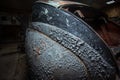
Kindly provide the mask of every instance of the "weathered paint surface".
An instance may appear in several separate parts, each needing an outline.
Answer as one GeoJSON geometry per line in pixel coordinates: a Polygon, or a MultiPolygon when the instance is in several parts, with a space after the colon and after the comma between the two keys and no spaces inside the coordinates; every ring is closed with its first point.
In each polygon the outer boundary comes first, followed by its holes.
{"type": "Polygon", "coordinates": [[[86,66],[84,64],[77,56],[67,49],[63,47],[59,44],[48,37],[40,32],[36,31],[32,29],[28,29],[27,34],[26,40],[27,40],[26,44],[26,48],[28,57],[32,72],[31,77],[30,79],[33,80],[37,79],[38,80],[56,80],[79,80],[83,78],[83,80],[88,80],[88,75],[86,66]],[[34,49],[35,48],[39,48],[38,52],[39,52],[39,55],[35,53],[37,53],[34,49]],[[47,46],[44,46],[45,45],[47,46]]]}
{"type": "Polygon", "coordinates": [[[65,12],[48,5],[41,3],[36,3],[33,7],[33,15],[32,17],[33,21],[30,27],[27,29],[26,34],[26,48],[29,64],[29,68],[31,73],[30,76],[30,80],[35,80],[33,79],[42,80],[115,80],[116,68],[117,68],[114,61],[113,56],[112,56],[110,51],[103,42],[89,26],[80,19],[76,18],[74,15],[70,15],[70,13],[65,12]],[[57,17],[60,16],[59,18],[57,17]]]}
{"type": "Polygon", "coordinates": [[[73,52],[74,54],[80,58],[82,62],[84,62],[88,70],[88,72],[90,72],[92,78],[95,79],[96,79],[100,80],[106,78],[104,79],[109,79],[110,77],[110,73],[111,74],[111,77],[112,77],[112,74],[113,74],[114,74],[114,68],[105,61],[98,52],[91,47],[82,40],[79,38],[61,29],[57,28],[57,27],[42,23],[37,22],[33,22],[32,25],[34,29],[39,31],[53,39],[55,41],[62,45],[66,48],[73,52]]]}
{"type": "Polygon", "coordinates": [[[107,62],[114,66],[116,65],[115,63],[112,55],[111,52],[105,44],[95,32],[91,29],[89,25],[88,25],[79,18],[79,19],[70,13],[66,12],[63,11],[49,5],[48,5],[41,3],[36,3],[33,7],[32,21],[34,22],[38,22],[47,23],[47,24],[55,26],[64,30],[80,38],[84,41],[89,45],[95,49],[107,62]],[[47,14],[43,14],[43,11],[44,13],[46,8],[48,11],[48,13],[47,14]],[[52,19],[50,20],[47,19],[50,17],[52,17],[52,19]],[[68,20],[67,22],[69,21],[69,25],[68,23],[66,23],[66,19],[68,20]],[[57,16],[59,13],[60,17],[58,18],[57,16]],[[40,18],[38,14],[41,14],[41,16],[40,18]],[[70,26],[67,26],[68,25],[70,26]]]}

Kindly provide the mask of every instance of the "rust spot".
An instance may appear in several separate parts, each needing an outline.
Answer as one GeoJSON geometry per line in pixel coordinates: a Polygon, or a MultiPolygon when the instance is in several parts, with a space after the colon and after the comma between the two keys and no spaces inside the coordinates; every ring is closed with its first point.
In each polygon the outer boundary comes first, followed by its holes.
{"type": "Polygon", "coordinates": [[[35,47],[33,51],[35,51],[37,55],[40,55],[40,48],[36,47],[36,49],[35,47]]]}

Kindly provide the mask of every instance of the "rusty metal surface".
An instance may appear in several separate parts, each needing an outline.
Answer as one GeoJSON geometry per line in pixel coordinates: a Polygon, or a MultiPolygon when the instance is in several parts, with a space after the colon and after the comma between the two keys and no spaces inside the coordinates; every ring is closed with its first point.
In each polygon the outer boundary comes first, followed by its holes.
{"type": "Polygon", "coordinates": [[[26,34],[26,50],[28,58],[29,63],[30,75],[30,80],[36,79],[41,80],[115,80],[115,76],[117,71],[117,67],[111,52],[105,44],[98,36],[90,27],[89,25],[88,25],[80,19],[71,14],[58,9],[49,5],[42,3],[35,3],[33,7],[32,21],[33,21],[31,26],[27,29],[26,34]]]}
{"type": "MultiPolygon", "coordinates": [[[[109,46],[118,46],[120,44],[119,41],[120,43],[119,34],[119,21],[120,23],[119,17],[117,18],[118,17],[112,18],[108,18],[107,15],[99,10],[92,7],[80,4],[76,5],[78,4],[73,4],[72,1],[70,5],[69,3],[67,4],[60,4],[62,5],[58,8],[60,9],[65,9],[63,10],[68,11],[72,13],[78,17],[82,18],[82,19],[90,25],[91,25],[93,29],[97,32],[108,45],[109,46]]],[[[105,7],[105,9],[102,9],[107,11],[109,10],[110,6],[106,6],[108,7],[105,7]],[[106,9],[107,8],[108,8],[108,10],[106,9]]],[[[114,4],[115,5],[110,8],[112,9],[116,7],[117,10],[118,8],[119,7],[114,4]]],[[[116,12],[118,15],[119,10],[118,12],[116,12]]],[[[115,11],[117,11],[116,9],[115,11]]]]}
{"type": "Polygon", "coordinates": [[[37,31],[35,31],[32,29],[28,29],[27,34],[27,40],[28,40],[26,44],[27,44],[27,50],[29,58],[31,68],[32,68],[30,80],[36,80],[34,79],[42,80],[40,79],[47,80],[74,80],[84,78],[86,80],[87,80],[88,76],[85,65],[79,60],[79,58],[70,51],[67,49],[63,47],[62,46],[45,35],[37,31]],[[64,77],[65,76],[67,77],[64,77]]]}
{"type": "Polygon", "coordinates": [[[111,61],[113,65],[115,63],[110,59],[112,59],[111,56],[112,58],[111,52],[105,44],[98,36],[91,28],[91,27],[82,20],[79,18],[78,18],[71,14],[55,8],[51,6],[41,3],[37,3],[33,6],[33,10],[32,21],[35,22],[39,22],[46,23],[51,25],[56,26],[62,29],[71,33],[85,41],[87,43],[97,51],[104,57],[105,57],[106,60],[111,63],[111,61]],[[109,57],[106,57],[107,56],[109,57]]]}

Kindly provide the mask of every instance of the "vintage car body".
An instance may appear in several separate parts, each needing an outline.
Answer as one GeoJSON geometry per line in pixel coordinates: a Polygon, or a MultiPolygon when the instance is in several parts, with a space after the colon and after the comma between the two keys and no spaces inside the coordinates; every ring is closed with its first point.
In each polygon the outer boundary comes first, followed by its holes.
{"type": "Polygon", "coordinates": [[[118,70],[116,63],[111,51],[106,45],[104,42],[92,28],[86,23],[81,19],[67,11],[61,10],[48,4],[40,2],[35,2],[33,6],[32,21],[31,25],[27,28],[26,35],[26,50],[28,59],[30,75],[29,73],[29,79],[32,80],[115,80],[116,75],[118,70]]]}

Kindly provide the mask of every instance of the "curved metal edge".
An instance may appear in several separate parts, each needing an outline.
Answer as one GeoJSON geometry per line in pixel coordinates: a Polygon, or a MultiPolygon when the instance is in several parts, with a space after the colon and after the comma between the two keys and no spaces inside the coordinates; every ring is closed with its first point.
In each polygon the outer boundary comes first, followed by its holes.
{"type": "Polygon", "coordinates": [[[114,74],[116,73],[112,71],[114,71],[114,68],[105,61],[97,51],[96,51],[86,43],[82,40],[80,38],[76,37],[68,32],[65,31],[59,28],[46,24],[38,22],[33,22],[32,24],[32,28],[34,28],[34,29],[39,31],[46,35],[55,41],[62,45],[66,48],[73,52],[76,55],[86,64],[88,70],[91,74],[91,76],[93,80],[95,79],[95,80],[99,78],[100,79],[109,79],[113,80],[113,74],[114,74]],[[107,76],[108,74],[109,76],[109,77],[107,76]],[[102,74],[101,72],[102,70],[102,74]]]}
{"type": "MultiPolygon", "coordinates": [[[[95,40],[97,41],[90,45],[92,45],[94,44],[95,49],[97,44],[98,45],[97,42],[99,42],[103,45],[101,46],[104,46],[105,49],[107,49],[107,50],[108,51],[104,50],[103,48],[103,53],[108,56],[111,56],[112,59],[113,55],[111,53],[110,49],[108,49],[107,48],[108,48],[105,44],[101,39],[102,38],[98,37],[98,33],[97,35],[96,32],[87,24],[82,20],[74,15],[64,11],[62,11],[56,8],[47,4],[42,3],[38,3],[41,4],[38,6],[45,5],[43,6],[46,10],[46,7],[44,6],[49,6],[50,10],[53,8],[55,8],[55,9],[50,12],[54,13],[52,12],[56,13],[55,12],[66,15],[62,18],[66,17],[70,17],[73,18],[76,22],[76,23],[80,24],[78,23],[82,24],[82,27],[84,24],[85,29],[89,29],[88,30],[87,32],[85,31],[84,33],[88,33],[89,31],[90,35],[92,32],[93,37],[99,39],[97,40],[95,40]],[[107,52],[109,54],[106,54],[106,52],[107,52]]],[[[47,12],[47,16],[46,13],[45,16],[44,14],[45,18],[41,18],[37,17],[38,18],[37,22],[38,20],[39,22],[39,18],[42,23],[43,21],[44,23],[43,19],[46,19],[48,14],[50,11],[47,11],[45,13],[47,12]]],[[[55,25],[57,24],[53,22],[55,24],[52,24],[51,20],[52,21],[54,19],[52,19],[49,21],[45,20],[45,24],[46,23],[53,25],[55,25]]],[[[50,18],[57,15],[58,14],[50,14],[53,15],[48,17],[50,18]]],[[[37,12],[39,12],[39,14],[43,11],[41,10],[37,12]]],[[[63,19],[64,23],[66,19],[63,19]]],[[[56,26],[60,27],[62,26],[58,25],[56,26]]],[[[69,30],[67,29],[65,30],[69,32],[69,30]]],[[[115,64],[114,58],[113,60],[114,61],[113,64],[115,64]]],[[[93,38],[92,39],[88,39],[91,40],[93,41],[93,38]]],[[[59,23],[60,21],[56,22],[59,23]]],[[[87,36],[83,36],[86,37],[87,39],[87,36]]],[[[100,45],[98,46],[101,47],[102,48],[100,45]]],[[[84,31],[84,28],[82,28],[83,29],[84,31]]],[[[55,20],[57,21],[57,19],[55,20]]],[[[74,26],[76,26],[75,24],[74,26]]],[[[74,34],[73,32],[72,34],[74,34]]],[[[79,36],[78,34],[77,36],[79,36]]],[[[83,40],[85,40],[84,38],[83,40]]]]}
{"type": "Polygon", "coordinates": [[[57,8],[61,6],[68,5],[78,5],[89,6],[87,4],[75,2],[73,1],[50,1],[44,2],[46,1],[39,1],[39,0],[34,3],[43,3],[53,6],[57,8]]]}
{"type": "Polygon", "coordinates": [[[30,79],[32,80],[37,79],[51,80],[51,78],[57,80],[77,80],[82,79],[89,80],[87,69],[83,62],[74,54],[70,51],[59,44],[51,39],[46,35],[37,30],[36,30],[32,28],[28,28],[26,32],[26,48],[27,54],[29,58],[28,59],[30,67],[29,67],[32,73],[30,79]],[[73,71],[75,73],[70,73],[73,71]],[[74,77],[72,76],[69,75],[74,75],[74,77]]]}

